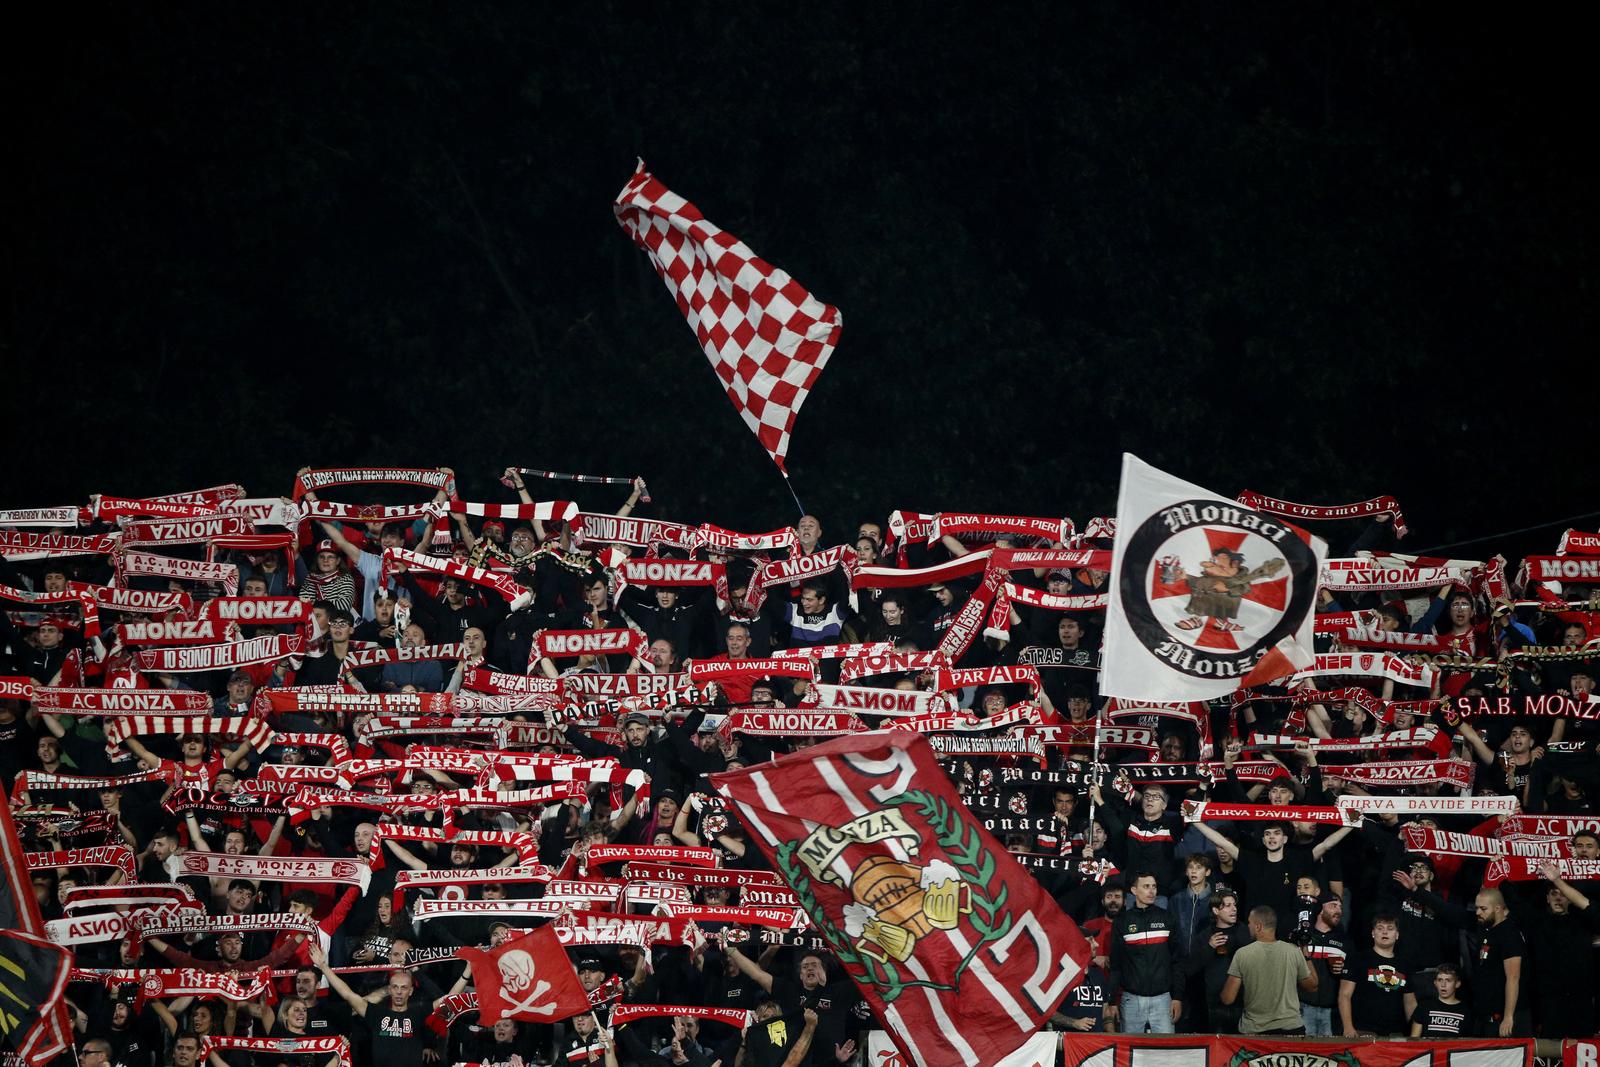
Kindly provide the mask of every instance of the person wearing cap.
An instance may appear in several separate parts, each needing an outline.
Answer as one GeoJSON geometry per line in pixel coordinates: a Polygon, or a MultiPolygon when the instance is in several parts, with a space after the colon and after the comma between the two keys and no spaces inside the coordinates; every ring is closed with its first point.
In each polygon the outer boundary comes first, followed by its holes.
{"type": "Polygon", "coordinates": [[[378,552],[367,551],[349,540],[338,523],[319,521],[319,525],[328,538],[319,545],[319,557],[323,545],[332,545],[362,577],[360,616],[364,619],[374,618],[374,600],[380,591],[393,592],[393,581],[383,570],[383,550],[404,547],[404,524],[397,522],[385,523],[380,530],[378,552]]]}
{"type": "Polygon", "coordinates": [[[586,992],[592,992],[606,982],[610,976],[610,969],[598,957],[588,956],[579,959],[574,968],[586,992]]]}
{"type": "MultiPolygon", "coordinates": [[[[618,722],[621,738],[621,751],[587,735],[584,731],[569,723],[560,727],[567,741],[580,753],[591,758],[615,757],[624,769],[641,770],[649,775],[653,788],[670,788],[677,785],[670,754],[663,740],[655,736],[652,721],[648,715],[635,711],[623,715],[618,722]]],[[[549,724],[556,726],[552,716],[549,724]]]]}
{"type": "Polygon", "coordinates": [[[314,548],[314,563],[300,583],[298,594],[301,600],[325,600],[337,607],[349,611],[355,604],[356,584],[352,576],[344,566],[344,559],[334,542],[330,539],[322,539],[314,548]]]}
{"type": "Polygon", "coordinates": [[[62,670],[69,650],[64,646],[62,630],[56,621],[47,616],[35,630],[33,642],[27,647],[21,656],[23,672],[36,682],[48,686],[53,686],[59,683],[62,670]]]}
{"type": "Polygon", "coordinates": [[[1333,1036],[1333,1013],[1338,1001],[1338,990],[1349,951],[1348,936],[1343,925],[1343,905],[1341,897],[1325,889],[1318,897],[1318,910],[1310,932],[1301,949],[1319,981],[1315,990],[1300,990],[1301,1017],[1307,1036],[1333,1036]]]}
{"type": "Polygon", "coordinates": [[[257,686],[249,671],[241,668],[233,671],[228,678],[224,695],[217,698],[214,703],[217,714],[243,714],[247,712],[257,686]]]}

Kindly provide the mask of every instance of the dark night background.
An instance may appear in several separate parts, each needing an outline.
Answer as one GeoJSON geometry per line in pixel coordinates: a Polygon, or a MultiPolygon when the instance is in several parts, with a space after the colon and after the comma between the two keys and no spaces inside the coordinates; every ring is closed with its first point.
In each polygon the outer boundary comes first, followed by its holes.
{"type": "MultiPolygon", "coordinates": [[[[255,496],[286,492],[299,465],[454,465],[469,499],[509,500],[494,478],[505,464],[649,477],[659,516],[762,530],[795,518],[782,482],[723,396],[673,301],[609,209],[639,155],[668,185],[844,313],[843,340],[801,414],[789,459],[798,492],[833,532],[899,507],[1088,516],[1111,512],[1122,449],[1223,493],[1252,489],[1315,504],[1396,494],[1421,549],[1594,510],[1595,265],[1590,28],[1543,15],[1359,3],[1136,5],[1102,3],[991,6],[811,4],[784,15],[737,5],[369,5],[273,10],[274,5],[77,10],[13,36],[7,68],[4,359],[11,386],[3,507],[81,503],[91,491],[143,496],[238,480],[255,496]]],[[[592,510],[612,510],[627,490],[561,487],[592,510]]],[[[1523,550],[1551,551],[1560,526],[1531,534],[1523,550]]]]}

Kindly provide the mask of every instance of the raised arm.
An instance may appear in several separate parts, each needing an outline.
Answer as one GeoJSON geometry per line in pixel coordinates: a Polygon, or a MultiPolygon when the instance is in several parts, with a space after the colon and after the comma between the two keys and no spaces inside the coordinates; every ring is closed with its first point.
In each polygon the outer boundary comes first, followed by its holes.
{"type": "Polygon", "coordinates": [[[803,1011],[804,1024],[801,1034],[783,1061],[781,1067],[798,1067],[808,1061],[810,1050],[818,1023],[820,1017],[809,1008],[803,1011]]]}
{"type": "Polygon", "coordinates": [[[1202,821],[1195,824],[1200,833],[1215,845],[1219,852],[1226,854],[1230,859],[1236,862],[1240,854],[1239,846],[1209,825],[1202,821]]]}
{"type": "Polygon", "coordinates": [[[1497,760],[1496,754],[1489,747],[1483,739],[1467,720],[1463,719],[1460,724],[1459,730],[1461,735],[1467,740],[1479,761],[1487,765],[1494,765],[1497,760]]]}
{"type": "Polygon", "coordinates": [[[329,966],[326,954],[319,945],[311,944],[308,948],[310,961],[324,975],[330,986],[350,1007],[354,1014],[364,1017],[370,1004],[359,995],[329,966]]]}
{"type": "MultiPolygon", "coordinates": [[[[362,553],[361,549],[347,538],[339,524],[320,520],[316,523],[353,566],[358,564],[362,553]]],[[[313,494],[308,492],[304,497],[315,500],[313,494]]]]}
{"type": "Polygon", "coordinates": [[[758,963],[748,958],[731,942],[724,947],[728,957],[742,973],[769,994],[772,990],[774,976],[758,963]]]}
{"type": "Polygon", "coordinates": [[[1337,844],[1357,828],[1353,825],[1344,825],[1315,845],[1312,850],[1312,859],[1319,861],[1337,844]]]}

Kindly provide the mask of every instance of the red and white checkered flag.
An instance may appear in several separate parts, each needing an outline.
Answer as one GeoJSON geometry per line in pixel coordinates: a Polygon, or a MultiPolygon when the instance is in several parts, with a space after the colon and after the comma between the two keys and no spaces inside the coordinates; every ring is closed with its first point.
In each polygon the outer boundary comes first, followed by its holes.
{"type": "Polygon", "coordinates": [[[839,309],[819,301],[783,271],[758,258],[746,244],[705,219],[698,209],[647,172],[642,161],[615,201],[614,210],[620,224],[646,254],[675,299],[725,387],[728,398],[786,477],[786,453],[796,415],[835,347],[842,326],[839,309]]]}

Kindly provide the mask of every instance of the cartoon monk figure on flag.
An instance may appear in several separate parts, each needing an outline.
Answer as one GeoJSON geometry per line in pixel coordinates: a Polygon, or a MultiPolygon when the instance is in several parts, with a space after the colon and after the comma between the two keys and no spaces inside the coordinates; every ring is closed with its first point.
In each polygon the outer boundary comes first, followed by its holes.
{"type": "Polygon", "coordinates": [[[1249,571],[1243,571],[1245,554],[1220,546],[1199,567],[1201,574],[1186,574],[1178,557],[1170,556],[1160,561],[1161,581],[1166,584],[1186,583],[1191,595],[1185,610],[1189,616],[1175,624],[1178,628],[1191,631],[1202,628],[1208,618],[1219,632],[1236,632],[1244,629],[1236,621],[1242,600],[1255,582],[1276,576],[1285,565],[1282,559],[1274,558],[1249,571]]]}

